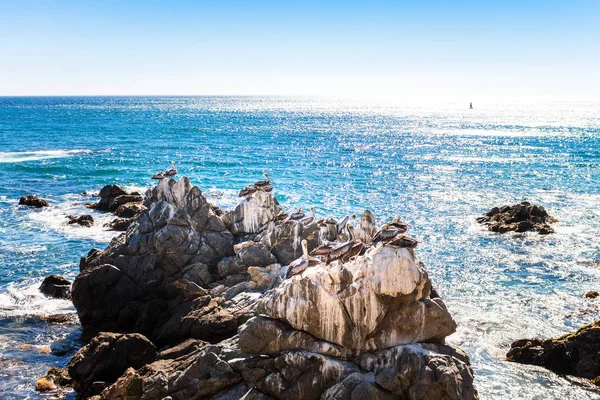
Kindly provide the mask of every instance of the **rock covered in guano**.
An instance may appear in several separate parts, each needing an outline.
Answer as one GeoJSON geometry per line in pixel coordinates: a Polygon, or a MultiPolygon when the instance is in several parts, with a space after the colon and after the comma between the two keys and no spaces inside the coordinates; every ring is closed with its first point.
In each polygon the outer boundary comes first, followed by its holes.
{"type": "MultiPolygon", "coordinates": [[[[80,273],[73,285],[73,300],[83,327],[83,339],[88,343],[68,364],[79,394],[98,394],[94,399],[193,400],[281,399],[290,400],[325,399],[425,399],[477,400],[469,358],[458,349],[443,343],[457,327],[442,300],[432,291],[429,276],[413,249],[371,240],[378,228],[374,214],[367,209],[356,223],[355,237],[367,245],[350,257],[328,263],[313,258],[310,265],[286,280],[289,263],[304,256],[302,242],[306,241],[309,252],[323,244],[338,245],[351,239],[344,226],[355,217],[319,219],[300,210],[286,214],[274,196],[273,183],[268,179],[242,189],[238,206],[224,212],[208,202],[200,190],[185,177],[178,180],[164,179],[147,191],[144,206],[126,222],[130,225],[103,250],[93,249],[80,261],[80,273]],[[133,360],[123,356],[129,354],[143,354],[133,360]]],[[[124,195],[114,186],[104,190],[108,204],[124,195]]]]}

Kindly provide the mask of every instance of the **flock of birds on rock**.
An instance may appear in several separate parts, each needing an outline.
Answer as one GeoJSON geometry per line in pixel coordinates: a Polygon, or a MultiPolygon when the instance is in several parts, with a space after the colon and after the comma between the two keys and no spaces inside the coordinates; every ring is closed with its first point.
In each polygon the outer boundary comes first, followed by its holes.
{"type": "MultiPolygon", "coordinates": [[[[302,256],[289,264],[285,277],[287,278],[301,273],[309,267],[323,263],[327,265],[335,261],[345,263],[366,252],[370,247],[379,243],[396,248],[415,248],[420,241],[403,234],[409,229],[410,225],[395,218],[390,222],[383,225],[370,239],[370,243],[365,243],[356,237],[354,226],[350,222],[356,219],[356,215],[347,215],[339,221],[330,216],[316,221],[315,209],[311,206],[309,215],[301,209],[291,213],[283,211],[276,215],[270,223],[277,225],[302,223],[303,226],[307,226],[315,222],[321,231],[321,244],[309,253],[307,240],[301,240],[302,256]],[[332,241],[327,237],[330,232],[332,241]],[[349,235],[343,235],[346,230],[349,235]]],[[[264,180],[245,187],[239,192],[239,197],[248,197],[259,191],[272,192],[273,186],[266,172],[264,180]]]]}
{"type": "MultiPolygon", "coordinates": [[[[356,219],[356,215],[347,215],[339,221],[330,216],[316,221],[316,225],[322,231],[321,244],[309,253],[307,240],[303,239],[301,243],[302,249],[302,256],[289,264],[286,273],[286,278],[299,274],[311,266],[323,263],[327,265],[335,261],[345,263],[360,255],[364,255],[369,248],[379,243],[398,248],[415,248],[419,241],[404,234],[410,226],[396,217],[390,222],[384,224],[370,239],[370,244],[357,239],[354,226],[349,222],[356,219]],[[332,241],[327,237],[329,233],[333,236],[332,241]],[[346,229],[348,236],[343,234],[346,229]]],[[[311,215],[307,215],[301,208],[291,214],[283,211],[276,215],[271,222],[277,225],[302,223],[303,226],[307,226],[315,222],[316,218],[314,207],[310,206],[311,215]]],[[[274,188],[267,173],[263,173],[265,180],[258,181],[245,187],[239,192],[238,197],[249,197],[258,191],[271,192],[274,188]]],[[[173,168],[155,174],[152,179],[160,180],[175,176],[178,172],[175,162],[172,163],[173,168]]]]}
{"type": "Polygon", "coordinates": [[[157,180],[161,180],[169,178],[178,174],[178,170],[174,161],[171,162],[173,168],[169,169],[164,170],[166,171],[160,171],[154,174],[151,178],[152,179],[157,180]]]}

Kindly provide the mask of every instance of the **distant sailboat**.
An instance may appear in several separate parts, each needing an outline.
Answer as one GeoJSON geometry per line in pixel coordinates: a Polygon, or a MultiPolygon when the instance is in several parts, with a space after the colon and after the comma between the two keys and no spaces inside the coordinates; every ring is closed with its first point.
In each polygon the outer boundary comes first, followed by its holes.
{"type": "Polygon", "coordinates": [[[471,101],[470,104],[469,109],[473,109],[473,106],[471,101]]]}

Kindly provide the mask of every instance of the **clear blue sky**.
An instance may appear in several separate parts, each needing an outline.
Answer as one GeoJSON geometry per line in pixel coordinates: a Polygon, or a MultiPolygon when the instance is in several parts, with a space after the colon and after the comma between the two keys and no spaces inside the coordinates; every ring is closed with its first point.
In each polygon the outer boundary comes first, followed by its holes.
{"type": "Polygon", "coordinates": [[[316,1],[291,2],[281,1],[54,1],[0,0],[0,95],[93,94],[260,94],[431,96],[499,96],[591,98],[600,96],[600,1],[392,1],[388,2],[316,1]]]}

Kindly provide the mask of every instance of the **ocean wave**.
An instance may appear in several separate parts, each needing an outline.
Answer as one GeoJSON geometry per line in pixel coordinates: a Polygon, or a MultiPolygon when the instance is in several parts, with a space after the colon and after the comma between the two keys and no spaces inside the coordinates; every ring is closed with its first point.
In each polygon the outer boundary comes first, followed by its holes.
{"type": "Polygon", "coordinates": [[[31,283],[24,286],[18,286],[13,282],[7,285],[4,291],[0,293],[0,319],[7,318],[35,317],[40,316],[63,314],[70,314],[75,312],[72,302],[68,300],[50,298],[46,296],[39,291],[41,280],[31,283]]]}
{"type": "Polygon", "coordinates": [[[90,150],[81,149],[77,150],[46,150],[26,152],[0,152],[0,163],[15,163],[31,161],[35,161],[49,159],[70,157],[76,154],[88,154],[93,152],[90,150]]]}

